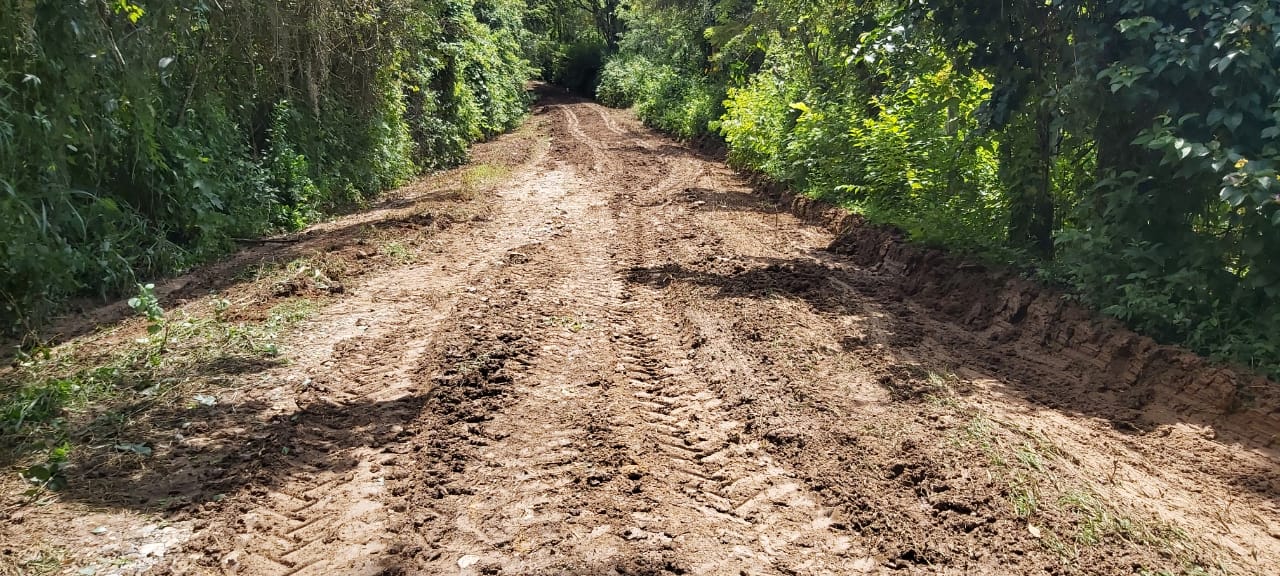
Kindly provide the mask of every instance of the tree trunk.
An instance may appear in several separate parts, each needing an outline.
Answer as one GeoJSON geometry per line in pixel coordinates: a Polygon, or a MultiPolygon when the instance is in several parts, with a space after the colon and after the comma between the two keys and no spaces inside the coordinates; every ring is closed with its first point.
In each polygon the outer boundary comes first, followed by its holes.
{"type": "Polygon", "coordinates": [[[1008,233],[1008,244],[1014,247],[1027,249],[1037,256],[1048,259],[1053,257],[1053,235],[1055,220],[1055,208],[1053,199],[1051,172],[1053,157],[1054,132],[1052,128],[1052,112],[1046,105],[1038,105],[1008,126],[1001,140],[1000,179],[1006,184],[1010,210],[1008,233]]]}

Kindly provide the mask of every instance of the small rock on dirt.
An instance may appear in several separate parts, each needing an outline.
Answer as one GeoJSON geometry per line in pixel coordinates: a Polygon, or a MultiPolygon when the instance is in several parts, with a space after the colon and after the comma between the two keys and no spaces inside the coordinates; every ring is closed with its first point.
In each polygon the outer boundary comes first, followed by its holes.
{"type": "Polygon", "coordinates": [[[776,445],[792,445],[803,446],[804,442],[804,437],[802,433],[794,428],[786,427],[782,427],[773,429],[765,433],[764,437],[768,441],[776,445]]]}

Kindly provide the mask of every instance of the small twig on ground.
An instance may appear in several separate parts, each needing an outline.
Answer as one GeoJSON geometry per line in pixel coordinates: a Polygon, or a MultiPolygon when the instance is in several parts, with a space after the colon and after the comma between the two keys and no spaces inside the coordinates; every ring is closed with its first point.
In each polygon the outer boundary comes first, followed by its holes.
{"type": "Polygon", "coordinates": [[[272,239],[270,238],[259,239],[237,238],[232,238],[233,241],[243,243],[270,244],[284,244],[295,243],[304,240],[301,238],[272,239]]]}

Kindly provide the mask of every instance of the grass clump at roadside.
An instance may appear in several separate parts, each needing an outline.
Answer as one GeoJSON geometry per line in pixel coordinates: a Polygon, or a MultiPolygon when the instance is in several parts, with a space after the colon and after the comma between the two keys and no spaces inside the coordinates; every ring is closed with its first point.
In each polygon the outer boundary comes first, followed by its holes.
{"type": "Polygon", "coordinates": [[[1091,550],[1138,547],[1155,551],[1158,556],[1181,568],[1174,572],[1142,567],[1140,573],[1197,575],[1223,572],[1210,572],[1205,566],[1213,566],[1195,541],[1180,528],[1153,518],[1145,519],[1121,509],[1109,501],[1082,476],[1070,472],[1078,465],[1044,433],[1026,430],[977,409],[956,404],[950,407],[966,423],[951,434],[951,444],[957,448],[972,447],[985,454],[989,473],[1003,486],[1004,503],[1017,519],[1025,523],[1027,532],[1066,567],[1088,557],[1091,550]]]}
{"type": "Polygon", "coordinates": [[[488,164],[477,164],[463,169],[459,177],[458,186],[435,198],[441,200],[468,202],[476,200],[480,193],[505,180],[510,176],[511,170],[508,166],[488,164]]]}
{"type": "MultiPolygon", "coordinates": [[[[151,421],[152,412],[159,407],[180,411],[197,410],[218,404],[220,396],[236,384],[236,376],[287,363],[278,342],[281,335],[316,311],[316,301],[303,297],[286,297],[269,306],[233,302],[216,296],[177,313],[163,310],[151,285],[141,285],[129,304],[140,316],[137,322],[127,322],[83,340],[52,349],[41,349],[20,354],[4,375],[5,385],[0,390],[0,466],[17,468],[32,497],[67,486],[69,469],[88,455],[115,452],[142,458],[152,457],[156,450],[155,437],[165,423],[151,421]],[[258,317],[244,321],[241,316],[258,317]]],[[[309,267],[301,264],[286,266],[277,275],[286,283],[309,267]]]]}

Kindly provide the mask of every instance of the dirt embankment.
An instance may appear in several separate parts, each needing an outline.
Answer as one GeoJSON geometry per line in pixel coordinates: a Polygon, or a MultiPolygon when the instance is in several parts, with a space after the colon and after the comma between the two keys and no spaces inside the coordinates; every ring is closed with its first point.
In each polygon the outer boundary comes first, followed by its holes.
{"type": "Polygon", "coordinates": [[[1094,396],[1090,409],[1111,419],[1118,425],[1144,431],[1169,422],[1190,420],[1215,430],[1221,440],[1257,449],[1280,450],[1280,386],[1256,374],[1211,361],[1177,346],[1162,345],[1069,300],[1063,293],[1012,273],[976,264],[941,250],[907,242],[904,233],[890,226],[877,225],[832,205],[765,185],[766,194],[790,207],[797,216],[824,227],[837,235],[828,249],[862,266],[898,278],[890,289],[928,306],[950,321],[980,334],[992,343],[993,348],[1021,348],[1058,356],[1055,365],[1063,369],[1045,382],[1042,399],[1052,405],[1054,396],[1094,396]]]}

